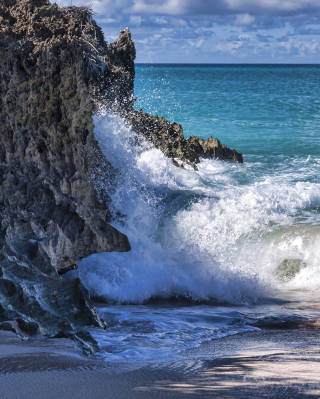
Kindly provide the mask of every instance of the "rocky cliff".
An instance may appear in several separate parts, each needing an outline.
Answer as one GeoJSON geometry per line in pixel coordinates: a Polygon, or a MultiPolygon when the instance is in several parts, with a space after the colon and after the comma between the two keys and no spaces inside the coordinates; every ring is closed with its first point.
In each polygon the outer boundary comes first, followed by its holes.
{"type": "Polygon", "coordinates": [[[64,280],[59,275],[76,267],[79,260],[97,252],[131,250],[128,238],[111,226],[109,209],[110,201],[108,194],[96,181],[117,179],[117,175],[103,155],[94,137],[92,115],[101,104],[113,111],[117,110],[136,131],[165,153],[178,167],[188,163],[195,168],[201,157],[216,157],[242,162],[242,155],[224,146],[216,139],[203,140],[196,137],[185,139],[180,125],[170,123],[164,119],[133,110],[134,98],[133,92],[135,48],[128,30],[121,31],[119,38],[107,46],[102,31],[93,20],[91,7],[60,7],[45,0],[0,0],[0,272],[0,321],[19,317],[25,323],[38,323],[40,330],[54,331],[58,329],[69,330],[88,325],[104,327],[103,321],[99,319],[80,280],[64,280]]]}
{"type": "MultiPolygon", "coordinates": [[[[34,320],[47,329],[54,325],[63,328],[72,328],[77,325],[92,325],[103,326],[92,307],[86,291],[79,280],[62,280],[58,275],[74,268],[79,260],[94,253],[112,251],[127,251],[131,249],[128,238],[109,224],[108,205],[109,201],[108,194],[104,191],[98,192],[91,176],[104,169],[105,178],[111,178],[113,171],[94,138],[92,115],[96,99],[101,91],[114,85],[122,86],[116,93],[119,104],[133,89],[133,60],[128,59],[133,49],[125,49],[122,42],[113,44],[111,51],[107,47],[101,31],[92,20],[91,9],[84,7],[73,7],[61,8],[44,0],[17,1],[0,2],[0,204],[1,220],[0,243],[1,264],[0,273],[0,321],[9,317],[22,316],[34,320]],[[107,58],[109,53],[115,64],[107,58]]],[[[115,95],[111,94],[110,101],[115,101],[115,95]]]]}

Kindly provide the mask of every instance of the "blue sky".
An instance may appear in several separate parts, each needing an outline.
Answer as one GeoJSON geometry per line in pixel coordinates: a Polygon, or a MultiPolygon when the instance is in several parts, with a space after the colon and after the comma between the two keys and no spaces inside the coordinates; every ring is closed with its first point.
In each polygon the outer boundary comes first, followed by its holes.
{"type": "MultiPolygon", "coordinates": [[[[115,41],[120,30],[129,27],[137,50],[137,62],[168,63],[166,62],[181,63],[320,63],[320,0],[314,0],[139,0],[94,0],[90,3],[86,3],[82,0],[72,0],[72,5],[91,4],[96,14],[95,19],[103,29],[108,42],[115,41]]],[[[71,5],[71,0],[57,0],[58,5],[71,5]]]]}

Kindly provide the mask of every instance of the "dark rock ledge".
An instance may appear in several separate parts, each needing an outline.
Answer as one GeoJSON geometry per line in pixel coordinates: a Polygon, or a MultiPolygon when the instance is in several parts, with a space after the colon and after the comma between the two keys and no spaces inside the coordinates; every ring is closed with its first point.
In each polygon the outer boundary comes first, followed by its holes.
{"type": "Polygon", "coordinates": [[[169,157],[176,166],[183,167],[185,164],[190,165],[197,170],[196,164],[200,163],[201,158],[217,158],[221,160],[229,160],[243,163],[243,156],[235,150],[230,149],[216,138],[209,137],[206,141],[196,136],[192,136],[187,139],[184,136],[182,126],[176,123],[171,123],[162,117],[154,116],[138,111],[132,110],[125,115],[129,124],[132,125],[135,131],[141,134],[157,148],[161,150],[165,155],[169,157]]]}
{"type": "Polygon", "coordinates": [[[112,111],[116,108],[134,129],[149,140],[151,144],[160,149],[178,165],[177,159],[195,168],[201,157],[215,157],[242,162],[242,155],[224,146],[216,139],[203,140],[196,137],[184,138],[181,126],[133,109],[134,97],[133,93],[135,48],[128,30],[124,30],[114,43],[107,45],[102,32],[93,19],[90,7],[60,7],[45,0],[0,0],[0,302],[0,321],[2,328],[11,329],[6,320],[23,320],[18,323],[21,330],[54,333],[60,330],[76,330],[85,326],[104,327],[104,323],[97,315],[87,291],[79,279],[66,280],[58,275],[75,268],[80,259],[99,252],[118,251],[130,251],[130,245],[127,237],[111,226],[110,199],[107,192],[101,188],[106,180],[109,188],[117,177],[117,173],[103,155],[94,137],[92,115],[101,103],[112,111]]]}

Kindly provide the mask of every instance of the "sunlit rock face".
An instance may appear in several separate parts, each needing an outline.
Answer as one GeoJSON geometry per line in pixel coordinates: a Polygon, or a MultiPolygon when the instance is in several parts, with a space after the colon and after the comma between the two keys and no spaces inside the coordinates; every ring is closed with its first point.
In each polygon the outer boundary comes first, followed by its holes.
{"type": "Polygon", "coordinates": [[[92,115],[100,93],[109,91],[108,100],[127,104],[133,96],[134,58],[134,47],[129,33],[125,31],[110,51],[104,40],[102,32],[92,19],[91,9],[84,7],[60,7],[45,0],[9,1],[0,2],[0,200],[1,220],[0,321],[21,315],[36,321],[45,328],[72,328],[79,325],[90,325],[103,326],[91,304],[86,290],[79,280],[62,280],[58,275],[76,267],[79,260],[97,252],[120,251],[130,251],[129,239],[110,225],[109,199],[107,191],[97,188],[103,186],[103,179],[113,179],[117,177],[94,139],[92,115]]]}

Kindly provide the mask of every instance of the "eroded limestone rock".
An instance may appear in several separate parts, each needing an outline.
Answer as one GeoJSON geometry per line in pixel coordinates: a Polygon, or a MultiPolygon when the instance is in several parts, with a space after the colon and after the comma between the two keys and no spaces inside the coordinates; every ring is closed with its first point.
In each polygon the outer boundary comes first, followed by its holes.
{"type": "Polygon", "coordinates": [[[45,0],[9,0],[0,2],[0,224],[0,303],[0,321],[12,317],[24,317],[30,322],[36,322],[47,330],[75,328],[75,326],[91,325],[105,327],[92,307],[88,293],[79,280],[62,280],[58,275],[74,268],[79,260],[97,252],[120,251],[130,251],[130,245],[127,237],[110,225],[110,217],[108,213],[109,197],[105,190],[97,190],[93,176],[100,177],[97,169],[105,171],[104,179],[114,175],[111,166],[103,155],[94,137],[92,116],[98,92],[106,90],[112,82],[123,82],[123,90],[118,91],[119,100],[133,85],[133,78],[126,69],[129,56],[124,59],[123,65],[119,62],[125,55],[122,42],[121,52],[117,57],[117,45],[113,45],[113,55],[119,65],[112,65],[108,57],[109,51],[100,28],[93,21],[90,9],[86,7],[60,7],[45,0]]]}

